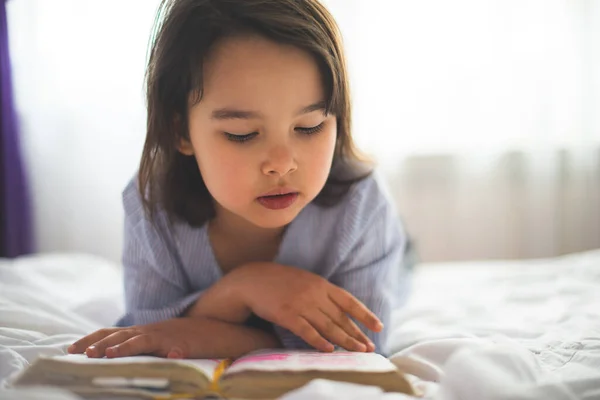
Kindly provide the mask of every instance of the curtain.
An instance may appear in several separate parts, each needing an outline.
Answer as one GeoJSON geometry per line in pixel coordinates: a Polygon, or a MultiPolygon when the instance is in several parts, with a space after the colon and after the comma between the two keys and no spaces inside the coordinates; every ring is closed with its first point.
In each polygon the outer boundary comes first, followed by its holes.
{"type": "Polygon", "coordinates": [[[121,192],[138,168],[145,132],[145,110],[143,81],[148,40],[159,0],[12,0],[7,3],[16,109],[21,121],[22,148],[29,175],[37,252],[86,252],[120,262],[123,216],[121,192]]]}
{"type": "Polygon", "coordinates": [[[8,36],[6,6],[6,0],[2,0],[0,4],[0,90],[1,94],[0,111],[0,209],[1,213],[0,242],[0,257],[14,257],[32,252],[32,237],[28,193],[28,189],[21,156],[18,126],[13,99],[11,75],[11,67],[8,48],[8,36]]]}
{"type": "MultiPolygon", "coordinates": [[[[590,0],[323,0],[340,24],[347,52],[353,100],[354,135],[359,145],[377,161],[422,261],[485,258],[520,258],[553,256],[600,246],[600,1],[590,0]]],[[[144,138],[143,76],[148,38],[158,0],[17,0],[8,2],[16,104],[22,123],[23,146],[32,182],[36,234],[40,250],[69,250],[86,251],[119,260],[122,216],[119,193],[136,169],[144,138]]]]}
{"type": "Polygon", "coordinates": [[[412,235],[422,259],[432,261],[484,258],[520,258],[545,257],[600,247],[600,2],[592,0],[462,0],[447,1],[325,0],[338,18],[346,43],[353,89],[355,133],[358,143],[376,159],[391,185],[399,209],[412,235]]]}

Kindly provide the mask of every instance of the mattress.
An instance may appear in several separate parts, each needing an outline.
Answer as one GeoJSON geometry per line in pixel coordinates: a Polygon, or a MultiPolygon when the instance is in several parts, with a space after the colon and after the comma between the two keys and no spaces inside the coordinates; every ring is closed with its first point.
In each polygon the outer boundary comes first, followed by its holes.
{"type": "MultiPolygon", "coordinates": [[[[555,258],[531,260],[422,264],[415,269],[410,300],[406,306],[394,312],[392,336],[393,362],[406,373],[425,399],[445,400],[520,399],[600,399],[600,249],[555,258]]],[[[123,312],[122,276],[119,266],[97,257],[83,254],[46,254],[0,261],[0,399],[44,399],[71,400],[79,397],[62,391],[12,389],[10,379],[40,355],[64,354],[68,345],[83,335],[113,323],[123,312]]],[[[384,393],[373,387],[318,380],[284,396],[284,400],[317,399],[415,399],[408,395],[384,393]]]]}

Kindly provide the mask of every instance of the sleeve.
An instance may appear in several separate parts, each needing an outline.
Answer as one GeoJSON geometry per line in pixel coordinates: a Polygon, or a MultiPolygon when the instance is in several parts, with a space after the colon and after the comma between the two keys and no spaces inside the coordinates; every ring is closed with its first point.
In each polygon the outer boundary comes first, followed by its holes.
{"type": "MultiPolygon", "coordinates": [[[[332,272],[327,279],[332,283],[345,289],[367,306],[385,324],[383,329],[379,334],[368,330],[361,324],[357,324],[376,345],[376,351],[387,356],[390,351],[389,337],[393,330],[391,315],[394,309],[400,307],[406,302],[410,287],[410,276],[411,266],[406,256],[408,249],[408,239],[401,222],[386,194],[375,180],[369,179],[351,194],[335,232],[336,244],[331,249],[332,272]]],[[[302,339],[285,329],[275,326],[275,330],[285,348],[311,348],[302,339]]]]}
{"type": "Polygon", "coordinates": [[[153,224],[144,214],[136,187],[130,186],[123,195],[125,215],[123,258],[125,302],[126,314],[117,322],[117,326],[127,326],[151,323],[180,316],[187,308],[193,304],[203,291],[193,292],[187,276],[177,255],[173,239],[168,233],[164,218],[159,218],[153,224]]]}
{"type": "Polygon", "coordinates": [[[407,240],[400,221],[389,204],[384,204],[371,214],[365,224],[364,229],[357,237],[330,280],[334,284],[345,289],[366,305],[384,324],[383,330],[378,333],[367,330],[362,324],[358,325],[376,345],[376,351],[384,355],[389,355],[390,349],[389,337],[391,333],[392,311],[401,306],[406,302],[409,290],[409,269],[403,261],[407,240]]]}

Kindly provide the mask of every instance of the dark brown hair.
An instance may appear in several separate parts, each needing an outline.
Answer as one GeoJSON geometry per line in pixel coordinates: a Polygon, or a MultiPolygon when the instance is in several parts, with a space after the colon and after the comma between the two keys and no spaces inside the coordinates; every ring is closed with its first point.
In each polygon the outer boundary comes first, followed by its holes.
{"type": "Polygon", "coordinates": [[[189,139],[188,124],[189,99],[192,94],[196,102],[202,101],[203,65],[215,44],[224,38],[249,33],[259,34],[278,43],[293,45],[311,54],[319,65],[326,95],[326,111],[337,117],[337,136],[332,168],[324,188],[313,202],[322,206],[330,206],[337,203],[348,191],[351,185],[369,175],[370,169],[359,157],[351,136],[351,108],[346,64],[339,30],[332,16],[318,0],[163,0],[159,6],[152,35],[146,76],[147,104],[147,134],[139,170],[138,185],[146,212],[153,216],[158,206],[164,209],[171,220],[176,218],[198,227],[214,216],[213,200],[204,183],[194,157],[181,154],[177,149],[181,139],[189,139]]]}

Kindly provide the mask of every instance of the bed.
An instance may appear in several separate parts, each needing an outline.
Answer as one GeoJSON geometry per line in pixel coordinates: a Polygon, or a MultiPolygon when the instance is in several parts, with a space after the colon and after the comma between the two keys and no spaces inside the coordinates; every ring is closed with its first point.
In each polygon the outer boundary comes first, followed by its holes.
{"type": "MultiPolygon", "coordinates": [[[[423,264],[415,269],[412,297],[408,305],[394,314],[393,349],[392,361],[410,374],[410,378],[426,399],[458,400],[507,399],[600,399],[600,249],[555,258],[524,261],[499,261],[423,264]]],[[[0,399],[48,399],[65,400],[78,399],[74,395],[59,391],[11,389],[9,383],[11,378],[41,354],[63,354],[70,343],[84,334],[112,323],[123,312],[121,275],[118,265],[94,256],[79,254],[47,254],[0,261],[0,399]]],[[[285,396],[284,400],[359,399],[405,400],[413,397],[399,394],[383,394],[377,388],[322,381],[314,382],[285,396]]]]}

